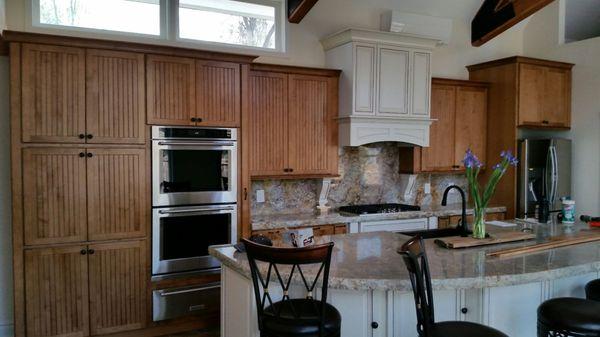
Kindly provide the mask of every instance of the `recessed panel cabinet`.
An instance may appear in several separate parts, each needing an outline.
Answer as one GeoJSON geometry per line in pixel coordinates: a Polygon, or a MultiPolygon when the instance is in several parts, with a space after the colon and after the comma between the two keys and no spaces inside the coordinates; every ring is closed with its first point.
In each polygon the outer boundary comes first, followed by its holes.
{"type": "Polygon", "coordinates": [[[220,126],[227,127],[236,127],[240,125],[241,95],[240,63],[197,60],[192,58],[187,58],[156,55],[148,55],[147,60],[147,76],[146,83],[147,89],[148,123],[162,125],[220,126]]]}
{"type": "Polygon", "coordinates": [[[463,159],[467,149],[471,149],[482,162],[486,163],[487,104],[488,84],[479,82],[434,78],[432,82],[431,97],[431,118],[435,120],[430,129],[430,147],[401,148],[401,171],[413,173],[422,172],[452,172],[464,170],[463,159]]]}
{"type": "Polygon", "coordinates": [[[23,150],[24,218],[25,245],[47,244],[134,237],[144,236],[147,219],[145,159],[145,149],[127,149],[113,148],[109,149],[89,148],[27,148],[23,150]]]}
{"type": "Polygon", "coordinates": [[[337,76],[328,76],[279,72],[251,71],[250,76],[249,115],[247,128],[249,135],[249,167],[250,175],[256,177],[281,176],[318,176],[337,175],[337,124],[335,119],[337,114],[337,76]]]}
{"type": "Polygon", "coordinates": [[[143,328],[146,322],[146,296],[145,261],[146,257],[145,241],[126,242],[51,248],[42,248],[26,250],[24,264],[27,277],[25,283],[26,309],[28,314],[26,318],[26,336],[89,336],[143,328]]]}
{"type": "Polygon", "coordinates": [[[144,127],[145,123],[145,114],[144,69],[143,54],[111,51],[29,44],[22,44],[22,141],[27,142],[87,143],[118,143],[141,144],[145,143],[144,127]]]}

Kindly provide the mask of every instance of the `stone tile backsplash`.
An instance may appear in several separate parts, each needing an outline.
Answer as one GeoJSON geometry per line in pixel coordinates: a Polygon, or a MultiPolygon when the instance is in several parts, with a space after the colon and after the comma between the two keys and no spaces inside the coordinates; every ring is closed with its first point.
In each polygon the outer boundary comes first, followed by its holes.
{"type": "MultiPolygon", "coordinates": [[[[402,188],[408,176],[399,173],[399,163],[402,159],[399,155],[399,144],[391,142],[383,142],[357,147],[344,147],[339,150],[339,178],[333,179],[327,205],[333,209],[345,205],[377,203],[404,203],[420,205],[427,205],[441,202],[443,192],[446,187],[452,184],[457,184],[466,190],[467,182],[463,174],[417,174],[414,186],[406,195],[402,188]],[[431,185],[431,193],[426,195],[424,187],[428,181],[431,185]]],[[[253,215],[306,213],[316,211],[322,179],[300,179],[294,180],[275,179],[252,181],[251,211],[253,215]],[[265,203],[256,203],[256,191],[261,189],[265,191],[265,203]]],[[[458,202],[460,197],[455,194],[450,194],[449,203],[458,202]]]]}

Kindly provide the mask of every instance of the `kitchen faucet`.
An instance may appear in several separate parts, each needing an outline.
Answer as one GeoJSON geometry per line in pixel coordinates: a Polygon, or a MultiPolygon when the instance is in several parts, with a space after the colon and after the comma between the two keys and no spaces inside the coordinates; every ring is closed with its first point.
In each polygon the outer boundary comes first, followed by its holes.
{"type": "Polygon", "coordinates": [[[460,232],[462,237],[466,237],[471,233],[469,232],[466,217],[466,197],[465,193],[458,185],[452,185],[448,187],[444,190],[443,198],[441,203],[442,207],[447,205],[447,198],[448,194],[451,189],[457,189],[460,193],[462,201],[462,208],[461,221],[457,228],[460,232]]]}

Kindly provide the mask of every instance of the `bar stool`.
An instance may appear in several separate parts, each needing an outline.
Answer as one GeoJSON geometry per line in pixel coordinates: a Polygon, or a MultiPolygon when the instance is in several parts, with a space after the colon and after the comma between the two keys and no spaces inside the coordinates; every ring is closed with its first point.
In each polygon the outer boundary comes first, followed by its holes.
{"type": "Polygon", "coordinates": [[[509,337],[503,333],[490,327],[472,322],[452,321],[435,322],[434,315],[434,305],[430,273],[423,241],[419,236],[415,236],[401,246],[398,252],[403,258],[410,275],[416,308],[417,316],[417,330],[419,337],[445,337],[456,336],[499,337],[509,337]]]}
{"type": "Polygon", "coordinates": [[[591,281],[585,286],[586,297],[589,301],[590,300],[600,301],[600,279],[595,280],[591,281]]]}
{"type": "Polygon", "coordinates": [[[543,337],[568,336],[579,337],[583,336],[590,337],[600,337],[600,302],[578,298],[555,298],[543,302],[539,307],[537,312],[538,316],[537,326],[538,332],[538,337],[543,337]]]}
{"type": "Polygon", "coordinates": [[[341,321],[341,315],[335,307],[326,303],[327,297],[328,281],[333,243],[301,248],[275,248],[258,244],[248,240],[242,240],[246,250],[251,272],[257,308],[260,337],[340,337],[341,321]],[[308,295],[301,299],[291,299],[289,293],[291,281],[296,271],[302,281],[308,295]],[[283,293],[282,300],[275,302],[272,298],[272,292],[269,288],[272,279],[276,279],[283,293]],[[314,280],[308,282],[301,266],[308,265],[320,265],[314,280]],[[320,300],[315,300],[313,293],[321,275],[322,275],[322,284],[320,300]],[[264,278],[258,267],[257,261],[267,262],[268,266],[264,278]],[[280,272],[279,266],[286,265],[291,266],[291,271],[287,277],[280,272]]]}

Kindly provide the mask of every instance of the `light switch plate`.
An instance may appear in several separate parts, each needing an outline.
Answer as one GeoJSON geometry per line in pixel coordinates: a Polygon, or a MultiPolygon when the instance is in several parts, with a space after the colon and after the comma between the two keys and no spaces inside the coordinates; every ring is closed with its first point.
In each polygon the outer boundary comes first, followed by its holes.
{"type": "Polygon", "coordinates": [[[256,202],[259,203],[264,203],[265,201],[265,195],[264,190],[257,190],[256,193],[256,202]]]}
{"type": "Polygon", "coordinates": [[[427,194],[431,194],[431,184],[429,183],[425,183],[424,186],[424,193],[427,194]]]}

